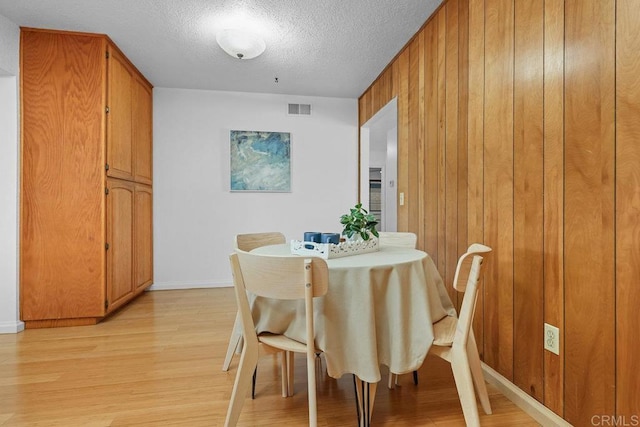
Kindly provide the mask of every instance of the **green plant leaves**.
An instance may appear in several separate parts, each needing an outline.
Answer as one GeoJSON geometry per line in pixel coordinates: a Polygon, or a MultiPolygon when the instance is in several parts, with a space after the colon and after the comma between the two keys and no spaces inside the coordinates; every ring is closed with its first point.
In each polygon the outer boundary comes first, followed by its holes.
{"type": "Polygon", "coordinates": [[[370,236],[373,235],[379,237],[378,232],[375,227],[378,223],[376,220],[374,215],[368,213],[366,209],[362,208],[362,203],[357,203],[354,208],[350,208],[350,213],[342,215],[340,218],[340,222],[343,226],[343,230],[342,234],[350,238],[355,234],[360,234],[363,240],[369,240],[370,236]]]}

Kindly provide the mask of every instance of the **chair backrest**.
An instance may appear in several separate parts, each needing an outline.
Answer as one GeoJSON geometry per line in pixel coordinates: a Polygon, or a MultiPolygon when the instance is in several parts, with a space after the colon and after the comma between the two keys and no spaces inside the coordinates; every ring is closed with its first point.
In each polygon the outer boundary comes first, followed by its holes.
{"type": "MultiPolygon", "coordinates": [[[[230,259],[239,311],[242,319],[243,334],[246,340],[250,340],[252,346],[259,344],[255,335],[255,328],[247,297],[247,291],[259,296],[275,299],[291,300],[296,299],[305,299],[307,343],[313,343],[315,336],[313,324],[313,298],[325,295],[328,289],[328,268],[326,262],[320,258],[307,258],[296,256],[289,256],[285,257],[253,254],[238,249],[235,253],[230,255],[230,259]]],[[[314,345],[308,345],[308,352],[314,352],[314,345]]]]}
{"type": "Polygon", "coordinates": [[[237,234],[235,237],[235,248],[248,252],[256,248],[269,245],[280,244],[286,243],[285,236],[279,232],[265,232],[263,233],[237,234]]]}
{"type": "Polygon", "coordinates": [[[325,295],[328,288],[328,268],[326,262],[320,258],[306,258],[298,256],[275,256],[249,253],[241,250],[237,250],[243,280],[246,290],[258,296],[276,299],[304,299],[306,289],[311,290],[314,297],[325,295]],[[311,276],[307,278],[307,273],[311,273],[311,276]],[[311,286],[306,286],[308,282],[311,286]]]}
{"type": "Polygon", "coordinates": [[[415,248],[417,241],[417,237],[415,233],[407,232],[379,232],[379,242],[380,246],[395,246],[411,248],[415,248]]]}
{"type": "Polygon", "coordinates": [[[464,293],[464,295],[453,344],[458,343],[462,345],[466,345],[469,333],[472,323],[476,305],[478,288],[483,262],[483,258],[492,250],[487,246],[475,243],[469,246],[466,253],[459,258],[454,279],[454,288],[459,291],[464,293]]]}

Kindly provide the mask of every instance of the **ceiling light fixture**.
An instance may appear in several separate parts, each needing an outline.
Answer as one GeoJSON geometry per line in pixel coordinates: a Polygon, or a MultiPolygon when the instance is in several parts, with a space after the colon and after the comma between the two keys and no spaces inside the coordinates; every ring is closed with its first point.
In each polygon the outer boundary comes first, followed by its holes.
{"type": "Polygon", "coordinates": [[[266,47],[264,40],[259,36],[253,33],[235,29],[225,29],[218,32],[216,36],[217,42],[224,51],[234,58],[243,59],[251,59],[256,57],[263,53],[266,47]]]}

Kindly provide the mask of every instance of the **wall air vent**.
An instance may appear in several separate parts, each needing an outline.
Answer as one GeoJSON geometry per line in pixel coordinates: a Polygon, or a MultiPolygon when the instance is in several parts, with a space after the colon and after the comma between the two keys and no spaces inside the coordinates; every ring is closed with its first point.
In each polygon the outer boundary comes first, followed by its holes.
{"type": "Polygon", "coordinates": [[[309,104],[295,104],[289,103],[288,106],[288,115],[293,115],[310,116],[311,114],[311,105],[309,104]]]}

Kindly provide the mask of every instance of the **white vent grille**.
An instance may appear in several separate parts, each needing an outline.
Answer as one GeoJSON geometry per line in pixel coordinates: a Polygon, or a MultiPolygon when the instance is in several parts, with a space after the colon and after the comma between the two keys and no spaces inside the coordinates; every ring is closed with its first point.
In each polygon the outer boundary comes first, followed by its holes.
{"type": "Polygon", "coordinates": [[[289,103],[288,106],[288,114],[291,115],[295,115],[310,116],[311,114],[311,105],[309,104],[293,104],[289,103]]]}

